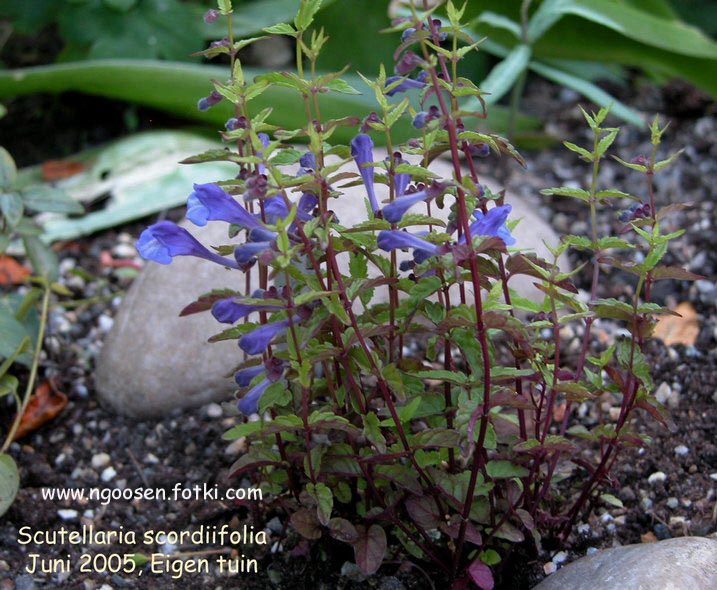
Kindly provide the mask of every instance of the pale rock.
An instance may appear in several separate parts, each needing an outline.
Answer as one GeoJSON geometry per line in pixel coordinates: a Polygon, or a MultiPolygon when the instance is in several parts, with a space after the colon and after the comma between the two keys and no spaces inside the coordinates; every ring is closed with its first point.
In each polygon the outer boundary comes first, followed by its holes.
{"type": "MultiPolygon", "coordinates": [[[[235,340],[209,343],[208,338],[227,327],[216,322],[209,312],[178,318],[180,311],[200,295],[216,288],[244,288],[244,274],[194,257],[176,257],[170,266],[148,262],[124,298],[98,360],[95,380],[98,393],[104,403],[120,413],[139,418],[157,417],[175,409],[195,407],[227,399],[236,388],[230,373],[244,358],[235,340]]],[[[533,205],[509,196],[507,200],[513,207],[510,219],[523,218],[514,231],[518,246],[549,260],[551,256],[543,241],[556,245],[559,239],[550,226],[538,216],[533,205]]],[[[364,186],[345,189],[346,195],[329,201],[329,206],[337,215],[342,225],[349,226],[366,219],[364,186]]],[[[207,246],[229,243],[226,223],[212,222],[201,229],[186,221],[181,224],[207,246]]],[[[533,286],[534,278],[518,275],[511,279],[510,286],[523,296],[535,298],[541,296],[533,286]]],[[[431,170],[445,177],[452,175],[452,168],[446,161],[432,163],[431,170]]],[[[338,259],[343,272],[348,274],[348,257],[341,255],[338,259]]],[[[377,288],[375,302],[387,297],[387,289],[377,288]]],[[[433,215],[446,218],[447,207],[442,211],[434,207],[433,215]]],[[[255,269],[252,274],[252,289],[258,286],[255,269]]],[[[386,155],[377,151],[374,159],[381,160],[386,155]]],[[[497,190],[495,182],[481,181],[497,190]]],[[[561,260],[563,271],[568,269],[567,261],[561,260]]],[[[356,167],[352,163],[347,169],[355,173],[356,167]]],[[[409,255],[399,252],[399,260],[409,255]]],[[[467,287],[469,302],[473,292],[467,287]]],[[[377,191],[386,188],[377,184],[377,191]]]]}
{"type": "Polygon", "coordinates": [[[100,476],[102,481],[106,483],[112,480],[117,474],[116,470],[111,466],[110,466],[106,468],[105,468],[100,476]]]}
{"type": "Polygon", "coordinates": [[[603,550],[575,561],[559,570],[536,586],[533,590],[651,590],[655,589],[714,590],[717,586],[717,541],[708,538],[682,537],[653,543],[632,545],[603,550]]]}
{"type": "Polygon", "coordinates": [[[92,456],[91,465],[94,469],[98,469],[107,466],[110,462],[111,458],[109,454],[105,453],[99,453],[92,456]]]}

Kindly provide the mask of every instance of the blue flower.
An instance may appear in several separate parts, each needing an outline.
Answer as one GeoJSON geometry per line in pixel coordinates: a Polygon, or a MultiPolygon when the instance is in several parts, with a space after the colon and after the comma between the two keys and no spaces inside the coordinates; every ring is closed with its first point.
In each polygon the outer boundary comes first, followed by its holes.
{"type": "Polygon", "coordinates": [[[316,169],[316,160],[315,155],[311,152],[306,151],[301,157],[299,161],[300,166],[305,169],[309,169],[314,170],[316,169]]]}
{"type": "Polygon", "coordinates": [[[261,226],[256,218],[250,213],[230,195],[213,183],[194,184],[194,190],[190,195],[187,201],[187,218],[198,226],[205,226],[209,220],[219,220],[234,224],[249,229],[261,226]]]}
{"type": "MultiPolygon", "coordinates": [[[[400,92],[404,92],[411,89],[421,89],[426,86],[425,82],[409,78],[405,78],[403,81],[384,93],[388,96],[391,97],[400,92]]],[[[402,79],[400,76],[392,76],[386,79],[385,87],[388,87],[402,79]]]]}
{"type": "Polygon", "coordinates": [[[371,207],[374,212],[378,211],[379,207],[374,188],[374,166],[368,164],[374,161],[373,156],[373,150],[374,144],[370,136],[362,133],[356,136],[351,142],[351,153],[355,160],[367,191],[371,207]]]}
{"type": "Polygon", "coordinates": [[[269,379],[265,379],[248,391],[240,400],[238,404],[239,410],[246,416],[258,413],[258,404],[259,400],[271,383],[269,379]]]}
{"type": "Polygon", "coordinates": [[[312,193],[303,193],[298,202],[297,209],[297,217],[300,221],[307,222],[312,219],[312,215],[319,203],[318,197],[312,193]]]}
{"type": "Polygon", "coordinates": [[[379,248],[387,252],[397,249],[414,248],[415,250],[424,252],[423,256],[427,255],[426,257],[434,256],[439,254],[439,247],[419,237],[404,231],[394,230],[385,230],[378,233],[377,244],[379,248]]]}
{"type": "Polygon", "coordinates": [[[283,197],[279,195],[276,195],[264,200],[263,205],[264,214],[267,222],[271,224],[276,224],[278,220],[286,218],[289,214],[289,210],[283,197]]]}
{"type": "Polygon", "coordinates": [[[252,242],[240,245],[235,248],[234,255],[237,265],[243,267],[252,263],[254,258],[260,253],[272,249],[272,241],[260,241],[258,242],[252,242]]]}
{"type": "Polygon", "coordinates": [[[163,264],[170,264],[174,256],[194,256],[212,261],[227,267],[238,268],[238,264],[234,261],[223,257],[210,251],[201,244],[186,230],[169,221],[161,221],[145,229],[141,234],[137,242],[137,250],[143,258],[163,264]]]}
{"type": "MultiPolygon", "coordinates": [[[[478,236],[491,236],[500,238],[506,245],[512,245],[517,242],[510,232],[506,225],[507,218],[512,209],[512,205],[506,204],[507,205],[497,206],[492,209],[485,215],[479,209],[474,212],[475,221],[470,226],[471,237],[478,236]]],[[[461,243],[465,243],[465,237],[462,237],[461,243]]]]}
{"type": "MultiPolygon", "coordinates": [[[[240,348],[248,354],[259,354],[263,352],[274,338],[285,332],[289,325],[289,319],[263,325],[249,332],[240,338],[239,343],[240,348]]],[[[298,322],[300,318],[297,314],[293,319],[294,322],[298,322]]]]}
{"type": "MultiPolygon", "coordinates": [[[[265,133],[259,133],[258,137],[264,150],[269,145],[270,141],[269,136],[265,133]]],[[[257,169],[259,174],[266,174],[266,168],[263,162],[258,164],[257,169]]],[[[256,156],[263,159],[263,150],[257,152],[256,156]]]]}
{"type": "Polygon", "coordinates": [[[392,223],[398,223],[409,208],[418,203],[427,199],[436,197],[443,193],[447,186],[447,183],[438,182],[434,182],[429,186],[421,191],[402,196],[387,205],[383,209],[383,218],[392,223]]]}
{"type": "Polygon", "coordinates": [[[219,103],[224,98],[218,91],[214,90],[206,97],[204,97],[198,101],[197,106],[198,110],[205,111],[219,103]]]}
{"type": "Polygon", "coordinates": [[[222,323],[232,324],[254,312],[261,311],[271,311],[279,309],[279,306],[273,305],[250,304],[244,303],[233,297],[219,299],[212,305],[211,312],[215,319],[222,323]]]}
{"type": "Polygon", "coordinates": [[[252,380],[257,376],[265,372],[265,366],[262,364],[250,367],[238,371],[235,375],[235,381],[239,387],[245,387],[249,386],[252,380]]]}
{"type": "Polygon", "coordinates": [[[419,202],[423,201],[430,196],[428,191],[424,190],[414,193],[399,197],[387,205],[383,209],[383,216],[385,220],[391,223],[398,223],[408,209],[419,202]]]}

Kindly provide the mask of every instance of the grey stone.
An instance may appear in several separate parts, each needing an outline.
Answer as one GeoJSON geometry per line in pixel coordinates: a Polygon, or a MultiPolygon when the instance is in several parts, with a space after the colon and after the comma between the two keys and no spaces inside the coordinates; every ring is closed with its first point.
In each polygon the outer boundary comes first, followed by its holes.
{"type": "MultiPolygon", "coordinates": [[[[98,360],[95,380],[98,393],[103,402],[122,414],[142,418],[162,415],[174,409],[194,407],[227,399],[235,389],[234,381],[227,376],[243,359],[236,341],[209,343],[208,338],[226,327],[218,324],[210,314],[204,313],[178,318],[180,311],[200,295],[216,288],[244,288],[244,275],[194,257],[177,257],[170,266],[148,262],[123,300],[98,360]]],[[[514,233],[518,245],[550,260],[550,254],[543,241],[554,244],[559,240],[549,225],[536,214],[535,208],[519,199],[507,199],[513,206],[512,219],[523,218],[514,233]]],[[[344,196],[329,202],[343,226],[352,225],[366,219],[364,187],[347,188],[344,196]]],[[[227,243],[227,224],[212,221],[205,227],[199,228],[185,221],[181,224],[207,246],[227,243]]],[[[509,284],[522,295],[535,297],[540,294],[532,285],[534,278],[516,275],[509,284]]],[[[432,163],[431,169],[445,177],[452,176],[452,168],[446,161],[432,163]]],[[[375,301],[382,301],[387,295],[387,289],[376,289],[375,301]]],[[[348,257],[338,256],[343,272],[348,273],[348,257]]],[[[255,268],[251,276],[252,290],[259,285],[255,268]]],[[[448,206],[442,211],[434,207],[435,217],[446,217],[448,206]]],[[[375,160],[383,159],[386,154],[376,153],[375,160]]],[[[567,262],[561,261],[561,266],[567,270],[567,262]]],[[[356,172],[353,163],[347,169],[356,172]]],[[[468,287],[469,302],[473,294],[468,287]]]]}
{"type": "Polygon", "coordinates": [[[538,584],[533,590],[714,590],[717,586],[717,540],[693,537],[683,537],[654,543],[624,546],[601,551],[573,562],[538,584]]]}

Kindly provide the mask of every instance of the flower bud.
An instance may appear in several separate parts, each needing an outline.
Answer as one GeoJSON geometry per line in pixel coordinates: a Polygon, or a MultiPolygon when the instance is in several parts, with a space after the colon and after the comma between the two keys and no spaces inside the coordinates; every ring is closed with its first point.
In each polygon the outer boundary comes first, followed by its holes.
{"type": "Polygon", "coordinates": [[[209,9],[204,15],[203,19],[206,24],[212,24],[216,22],[219,16],[219,12],[217,10],[213,9],[209,9]]]}

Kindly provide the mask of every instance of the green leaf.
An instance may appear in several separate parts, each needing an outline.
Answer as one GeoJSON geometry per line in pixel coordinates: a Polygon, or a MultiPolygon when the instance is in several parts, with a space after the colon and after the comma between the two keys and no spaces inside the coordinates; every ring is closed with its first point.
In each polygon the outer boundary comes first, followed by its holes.
{"type": "Polygon", "coordinates": [[[291,393],[284,381],[280,380],[269,386],[262,395],[259,400],[258,408],[261,415],[268,409],[275,407],[282,407],[288,405],[292,398],[291,393]]]}
{"type": "Polygon", "coordinates": [[[329,524],[330,519],[333,506],[333,495],[330,489],[323,483],[313,484],[309,483],[306,488],[307,492],[317,503],[317,515],[321,524],[325,526],[329,524]]]}
{"type": "Polygon", "coordinates": [[[38,238],[33,236],[24,236],[23,241],[25,251],[32,265],[35,274],[45,278],[51,282],[57,281],[59,277],[59,263],[57,254],[38,238]]]}
{"type": "Polygon", "coordinates": [[[301,3],[299,11],[294,21],[296,28],[301,31],[306,30],[311,24],[321,5],[322,0],[301,0],[301,3]]]}
{"type": "Polygon", "coordinates": [[[0,190],[8,190],[12,188],[15,182],[17,175],[17,169],[14,160],[7,150],[0,145],[0,190]]]}
{"type": "Polygon", "coordinates": [[[19,490],[19,474],[16,463],[12,457],[3,452],[0,456],[0,518],[5,514],[13,502],[19,490]]]}
{"type": "Polygon", "coordinates": [[[286,35],[294,37],[298,34],[294,27],[287,23],[280,23],[278,24],[263,28],[263,31],[272,34],[282,35],[286,35]]]}
{"type": "Polygon", "coordinates": [[[330,89],[330,90],[344,94],[359,95],[362,93],[343,79],[335,79],[325,84],[325,87],[330,89]]]}
{"type": "Polygon", "coordinates": [[[611,105],[611,113],[630,123],[643,128],[646,124],[639,113],[607,93],[595,84],[575,75],[534,60],[530,65],[531,70],[560,85],[574,90],[590,100],[603,107],[611,105]]]}
{"type": "MultiPolygon", "coordinates": [[[[6,359],[14,356],[17,358],[16,352],[21,346],[24,340],[32,337],[27,327],[17,320],[14,313],[5,305],[0,308],[0,334],[2,334],[2,338],[0,338],[0,359],[6,359]]],[[[24,364],[28,364],[27,359],[24,359],[24,364]]],[[[23,358],[18,360],[23,363],[23,358]]]]}
{"type": "Polygon", "coordinates": [[[600,494],[600,499],[606,503],[612,506],[619,508],[623,508],[624,506],[621,500],[615,496],[611,494],[607,493],[600,494]]]}
{"type": "Polygon", "coordinates": [[[54,187],[37,185],[22,190],[22,196],[25,206],[39,212],[45,212],[75,214],[80,214],[84,213],[84,207],[77,201],[68,195],[63,191],[54,187]]]}
{"type": "Polygon", "coordinates": [[[625,36],[650,46],[689,56],[713,59],[717,59],[717,44],[706,36],[697,28],[686,24],[676,19],[661,18],[644,11],[613,0],[572,0],[562,2],[560,7],[563,13],[576,15],[613,30],[625,36]]]}
{"type": "Polygon", "coordinates": [[[513,48],[505,59],[496,66],[479,86],[483,92],[490,93],[485,98],[486,102],[491,103],[495,103],[501,98],[512,88],[528,66],[532,53],[531,47],[521,44],[513,48]]]}
{"type": "Polygon", "coordinates": [[[486,464],[486,469],[489,476],[494,479],[518,477],[518,478],[526,476],[529,472],[526,468],[506,460],[496,460],[490,461],[486,464]]]}
{"type": "Polygon", "coordinates": [[[485,11],[478,16],[475,22],[481,22],[495,28],[501,28],[511,33],[516,39],[520,40],[522,35],[520,24],[500,14],[490,11],[485,11]]]}
{"type": "Polygon", "coordinates": [[[0,376],[0,397],[7,395],[15,395],[19,386],[19,381],[15,376],[7,374],[0,376]]]}
{"type": "Polygon", "coordinates": [[[5,219],[10,228],[15,228],[21,220],[24,210],[22,199],[17,193],[0,193],[0,211],[5,219]]]}
{"type": "Polygon", "coordinates": [[[452,448],[458,447],[460,440],[460,433],[455,430],[451,430],[443,428],[436,428],[423,431],[413,436],[412,441],[412,447],[423,447],[452,448]]]}
{"type": "Polygon", "coordinates": [[[386,441],[380,429],[380,422],[377,415],[372,412],[363,417],[364,427],[363,431],[364,435],[368,441],[374,444],[379,452],[386,452],[386,441]]]}
{"type": "Polygon", "coordinates": [[[223,440],[235,440],[242,437],[245,437],[260,431],[262,429],[262,425],[261,421],[257,420],[258,421],[248,422],[236,425],[222,435],[223,440]]]}
{"type": "Polygon", "coordinates": [[[560,196],[576,198],[583,201],[588,202],[590,201],[590,194],[588,191],[581,189],[565,187],[544,189],[539,192],[542,194],[548,196],[560,196]]]}

